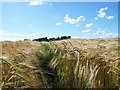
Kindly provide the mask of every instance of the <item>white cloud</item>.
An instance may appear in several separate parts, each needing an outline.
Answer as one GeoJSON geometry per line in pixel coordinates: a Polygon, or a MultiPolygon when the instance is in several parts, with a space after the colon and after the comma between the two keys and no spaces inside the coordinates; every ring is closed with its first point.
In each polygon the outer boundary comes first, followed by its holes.
{"type": "Polygon", "coordinates": [[[70,18],[68,14],[66,14],[65,18],[64,16],[64,21],[67,23],[72,24],[76,24],[80,22],[81,21],[85,21],[85,18],[82,16],[77,17],[77,19],[70,18]]]}
{"type": "Polygon", "coordinates": [[[95,20],[98,20],[98,18],[105,18],[109,20],[114,18],[114,16],[107,16],[107,14],[106,14],[105,10],[107,10],[108,9],[108,7],[105,7],[105,8],[100,8],[100,10],[98,11],[98,14],[97,17],[94,18],[95,20]],[[99,17],[97,18],[97,17],[99,17]]]}
{"type": "Polygon", "coordinates": [[[116,33],[106,30],[108,31],[104,30],[103,30],[99,28],[98,29],[95,34],[98,36],[96,37],[106,38],[110,38],[110,37],[114,38],[118,38],[118,33],[116,33]]]}
{"type": "Polygon", "coordinates": [[[27,25],[30,27],[32,27],[32,24],[27,25]]]}
{"type": "Polygon", "coordinates": [[[103,30],[98,30],[96,33],[96,34],[105,35],[107,33],[103,30]]]}
{"type": "Polygon", "coordinates": [[[96,34],[101,35],[106,35],[107,31],[106,33],[106,30],[99,28],[97,28],[96,34]]]}
{"type": "Polygon", "coordinates": [[[56,23],[56,25],[61,25],[61,23],[56,23]]]}
{"type": "Polygon", "coordinates": [[[43,5],[45,1],[46,0],[25,0],[27,3],[28,1],[30,6],[34,6],[43,5]]]}
{"type": "Polygon", "coordinates": [[[49,5],[52,6],[54,4],[50,3],[49,5]]]}
{"type": "Polygon", "coordinates": [[[103,30],[101,31],[97,31],[96,33],[99,37],[104,38],[110,38],[110,37],[114,38],[118,38],[118,33],[108,32],[107,32],[103,30]]]}
{"type": "Polygon", "coordinates": [[[115,17],[113,16],[106,16],[107,19],[113,19],[115,17]]]}
{"type": "Polygon", "coordinates": [[[99,19],[100,18],[104,18],[106,15],[106,13],[104,12],[102,12],[98,14],[99,19]]]}
{"type": "Polygon", "coordinates": [[[77,27],[79,27],[78,23],[76,26],[77,27]]]}
{"type": "Polygon", "coordinates": [[[105,10],[109,9],[107,8],[109,7],[105,7],[105,10]]]}
{"type": "Polygon", "coordinates": [[[54,4],[50,3],[45,3],[45,5],[52,6],[54,4]]]}
{"type": "Polygon", "coordinates": [[[98,18],[96,17],[93,19],[98,20],[98,18]]]}
{"type": "Polygon", "coordinates": [[[94,23],[89,23],[88,25],[87,23],[85,27],[88,28],[95,26],[94,25],[94,23]]]}
{"type": "Polygon", "coordinates": [[[105,10],[109,9],[106,7],[104,8],[100,8],[100,11],[99,9],[97,17],[102,18],[103,18],[107,15],[106,14],[105,10]]]}
{"type": "Polygon", "coordinates": [[[91,32],[91,30],[83,30],[82,33],[87,33],[91,32]]]}

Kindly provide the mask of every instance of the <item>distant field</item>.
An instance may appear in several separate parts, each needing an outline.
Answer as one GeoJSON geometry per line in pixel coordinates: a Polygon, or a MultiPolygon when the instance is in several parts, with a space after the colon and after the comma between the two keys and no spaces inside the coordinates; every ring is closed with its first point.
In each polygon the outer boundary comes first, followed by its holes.
{"type": "Polygon", "coordinates": [[[74,39],[70,40],[63,40],[59,42],[60,41],[56,42],[56,43],[58,46],[60,42],[60,45],[62,41],[63,43],[63,41],[67,43],[67,47],[69,48],[76,47],[85,51],[86,51],[86,56],[87,54],[90,58],[90,56],[94,56],[96,54],[100,54],[102,56],[103,54],[106,58],[106,60],[113,59],[114,60],[118,58],[118,48],[120,48],[120,46],[118,46],[118,39],[74,39]]]}
{"type": "Polygon", "coordinates": [[[56,87],[63,88],[61,87],[68,88],[109,88],[116,88],[120,87],[119,84],[120,77],[119,76],[120,71],[119,64],[119,59],[120,61],[119,55],[118,57],[120,47],[118,42],[120,41],[116,38],[117,39],[72,39],[55,41],[47,42],[24,41],[8,42],[0,42],[1,48],[0,48],[2,56],[0,56],[0,58],[2,62],[1,69],[2,67],[2,82],[1,86],[4,88],[14,88],[17,90],[17,88],[49,88],[56,87]]]}

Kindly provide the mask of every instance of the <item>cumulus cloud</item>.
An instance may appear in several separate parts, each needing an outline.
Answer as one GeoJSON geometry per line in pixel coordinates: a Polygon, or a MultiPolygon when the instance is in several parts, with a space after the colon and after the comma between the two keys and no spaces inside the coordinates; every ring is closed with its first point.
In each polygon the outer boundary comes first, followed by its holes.
{"type": "Polygon", "coordinates": [[[119,33],[107,32],[103,30],[104,31],[97,31],[96,34],[102,38],[118,38],[119,37],[118,34],[119,33]]]}
{"type": "Polygon", "coordinates": [[[115,17],[113,16],[106,16],[107,19],[113,19],[115,17]]]}
{"type": "Polygon", "coordinates": [[[85,27],[88,28],[95,26],[94,25],[94,23],[89,23],[88,25],[87,23],[85,27]]]}
{"type": "Polygon", "coordinates": [[[61,25],[63,23],[56,23],[56,25],[61,25]]]}
{"type": "Polygon", "coordinates": [[[96,17],[93,19],[98,20],[98,18],[96,17]]]}
{"type": "Polygon", "coordinates": [[[106,12],[105,11],[109,8],[107,7],[103,8],[99,8],[101,9],[98,11],[97,17],[93,18],[96,20],[98,20],[98,18],[105,18],[109,20],[114,18],[114,16],[107,16],[106,12]]]}
{"type": "Polygon", "coordinates": [[[99,12],[98,10],[98,15],[96,15],[100,18],[104,18],[106,15],[106,14],[105,10],[109,9],[106,7],[104,8],[100,8],[99,12]]]}
{"type": "Polygon", "coordinates": [[[81,21],[85,21],[85,20],[84,16],[81,16],[77,17],[77,19],[70,18],[68,14],[66,14],[64,18],[64,20],[66,23],[73,24],[77,24],[81,21]]]}
{"type": "Polygon", "coordinates": [[[103,35],[105,35],[109,32],[106,32],[106,30],[99,28],[97,28],[96,34],[103,35]]]}
{"type": "Polygon", "coordinates": [[[106,32],[103,30],[99,30],[95,33],[97,34],[104,35],[106,35],[106,32]]]}
{"type": "Polygon", "coordinates": [[[99,28],[98,28],[95,34],[98,35],[95,37],[108,38],[118,38],[118,36],[119,38],[118,33],[116,33],[109,31],[103,30],[99,28]]]}
{"type": "Polygon", "coordinates": [[[83,30],[82,33],[87,33],[91,32],[91,30],[83,30]]]}
{"type": "Polygon", "coordinates": [[[25,0],[27,3],[28,1],[30,6],[34,6],[43,5],[45,1],[46,0],[25,0]]]}

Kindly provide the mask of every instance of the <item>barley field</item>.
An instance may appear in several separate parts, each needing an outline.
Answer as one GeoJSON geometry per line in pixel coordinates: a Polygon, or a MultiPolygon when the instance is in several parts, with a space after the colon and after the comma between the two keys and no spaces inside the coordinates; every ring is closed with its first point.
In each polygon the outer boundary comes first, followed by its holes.
{"type": "Polygon", "coordinates": [[[119,43],[119,39],[115,38],[117,39],[74,39],[62,40],[47,42],[25,41],[15,41],[17,42],[8,41],[0,42],[1,47],[0,49],[1,53],[0,60],[0,76],[2,77],[0,80],[2,89],[5,90],[8,88],[11,90],[16,90],[20,89],[21,90],[27,88],[80,88],[84,88],[82,89],[89,88],[120,88],[120,83],[119,85],[120,79],[120,64],[119,51],[120,47],[119,43]]]}

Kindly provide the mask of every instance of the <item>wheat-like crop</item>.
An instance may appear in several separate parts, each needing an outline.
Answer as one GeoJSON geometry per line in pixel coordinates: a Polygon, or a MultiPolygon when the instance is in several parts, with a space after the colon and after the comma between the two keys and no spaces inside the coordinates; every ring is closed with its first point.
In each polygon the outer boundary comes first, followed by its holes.
{"type": "MultiPolygon", "coordinates": [[[[88,55],[86,55],[87,52],[83,49],[77,48],[79,47],[74,47],[74,46],[70,41],[66,42],[63,41],[58,47],[57,43],[54,43],[53,50],[54,48],[55,54],[58,50],[59,52],[59,56],[62,58],[54,58],[50,61],[49,65],[52,69],[52,66],[54,69],[57,68],[57,72],[60,72],[58,73],[57,73],[59,78],[58,82],[61,87],[71,87],[70,81],[73,80],[72,83],[72,87],[90,88],[105,87],[112,87],[108,85],[110,85],[114,86],[114,87],[118,85],[118,71],[119,71],[117,61],[113,62],[110,66],[109,64],[109,60],[105,61],[105,57],[104,57],[100,54],[105,52],[104,51],[103,47],[97,47],[97,51],[98,50],[100,51],[94,55],[93,54],[90,58],[88,55]],[[107,80],[110,84],[111,83],[109,79],[111,75],[110,72],[112,72],[115,74],[111,74],[115,76],[111,77],[115,79],[114,82],[116,83],[113,83],[114,85],[111,84],[107,85],[107,80]],[[103,76],[99,76],[102,74],[101,73],[103,73],[104,77],[103,76]],[[105,69],[108,67],[109,65],[109,69],[105,69]],[[117,81],[115,81],[116,79],[117,81]]],[[[78,44],[83,44],[84,39],[81,43],[78,44]]]]}
{"type": "Polygon", "coordinates": [[[91,42],[88,41],[90,40],[81,40],[81,42],[80,43],[76,41],[72,42],[71,40],[65,40],[67,41],[62,41],[58,42],[54,41],[46,43],[43,42],[39,43],[39,49],[35,54],[35,55],[30,54],[31,58],[27,58],[27,54],[23,52],[20,51],[18,48],[21,48],[25,49],[24,46],[29,47],[30,42],[25,42],[19,41],[14,43],[14,45],[13,46],[13,42],[4,42],[3,49],[3,54],[9,53],[11,58],[9,59],[11,60],[6,60],[2,59],[2,86],[5,87],[12,86],[13,88],[18,87],[31,87],[48,88],[52,87],[67,88],[84,88],[82,89],[89,88],[116,88],[120,87],[119,84],[120,78],[119,74],[120,72],[119,63],[120,65],[119,58],[115,56],[117,56],[118,55],[113,55],[112,51],[116,51],[115,53],[119,52],[117,50],[117,46],[113,47],[106,47],[106,44],[104,40],[99,40],[95,42],[99,45],[97,45],[93,48],[89,47],[92,45],[87,45],[89,46],[88,48],[84,46],[91,42]],[[37,60],[33,61],[35,62],[31,61],[33,56],[37,60]],[[14,50],[10,52],[9,51],[11,46],[14,50]],[[15,49],[16,45],[17,47],[19,47],[15,49]],[[108,57],[110,56],[111,58],[108,57]]]}

